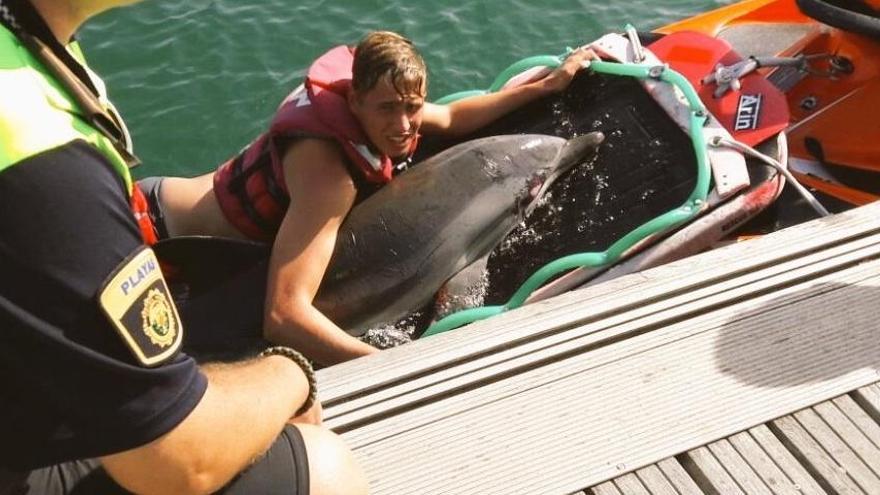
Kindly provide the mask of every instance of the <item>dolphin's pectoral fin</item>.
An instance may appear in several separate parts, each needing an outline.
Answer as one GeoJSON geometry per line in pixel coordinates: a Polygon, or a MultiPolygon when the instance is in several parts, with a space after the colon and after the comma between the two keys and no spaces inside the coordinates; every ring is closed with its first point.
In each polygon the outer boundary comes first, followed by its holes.
{"type": "Polygon", "coordinates": [[[448,315],[465,309],[477,307],[482,305],[488,288],[488,277],[487,266],[489,255],[487,254],[469,265],[450,278],[436,293],[434,308],[434,319],[438,320],[448,315]]]}

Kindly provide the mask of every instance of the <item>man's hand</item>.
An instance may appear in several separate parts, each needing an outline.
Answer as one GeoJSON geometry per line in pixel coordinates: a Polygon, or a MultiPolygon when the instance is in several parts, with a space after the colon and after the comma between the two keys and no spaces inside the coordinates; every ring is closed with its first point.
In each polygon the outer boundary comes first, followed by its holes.
{"type": "Polygon", "coordinates": [[[554,93],[560,92],[566,89],[578,71],[584,68],[588,68],[591,60],[599,60],[598,56],[592,49],[581,47],[570,53],[561,65],[541,80],[545,90],[554,93]]]}
{"type": "Polygon", "coordinates": [[[598,55],[591,49],[582,47],[571,52],[560,66],[542,78],[528,83],[505,88],[499,91],[468,97],[446,105],[426,104],[423,116],[422,131],[425,135],[462,136],[481,128],[513,110],[537,99],[566,89],[578,71],[589,66],[590,60],[599,60],[598,55]]]}

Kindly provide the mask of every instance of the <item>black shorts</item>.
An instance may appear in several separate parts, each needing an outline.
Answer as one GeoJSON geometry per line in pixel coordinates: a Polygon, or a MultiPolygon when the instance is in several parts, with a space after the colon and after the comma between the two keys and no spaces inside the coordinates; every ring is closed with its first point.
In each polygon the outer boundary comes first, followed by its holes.
{"type": "MultiPolygon", "coordinates": [[[[263,495],[309,495],[309,475],[307,454],[302,436],[296,427],[287,425],[265,455],[253,465],[239,475],[217,493],[228,495],[258,494],[263,495]]],[[[73,461],[35,470],[27,473],[11,473],[0,470],[0,495],[107,495],[130,494],[111,479],[97,459],[73,461]]]]}
{"type": "Polygon", "coordinates": [[[168,238],[168,233],[163,210],[160,199],[161,187],[164,177],[148,177],[138,181],[137,184],[146,198],[149,208],[148,212],[159,240],[168,238]]]}

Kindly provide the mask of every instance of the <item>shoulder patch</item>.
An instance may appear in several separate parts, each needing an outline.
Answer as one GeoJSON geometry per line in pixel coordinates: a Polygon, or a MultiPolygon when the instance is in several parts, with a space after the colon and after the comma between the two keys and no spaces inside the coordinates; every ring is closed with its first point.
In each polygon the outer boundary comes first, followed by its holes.
{"type": "Polygon", "coordinates": [[[172,357],[178,350],[182,341],[183,330],[178,313],[165,282],[157,259],[152,249],[144,247],[122,262],[105,283],[99,295],[99,304],[138,361],[145,366],[155,366],[172,357]]]}

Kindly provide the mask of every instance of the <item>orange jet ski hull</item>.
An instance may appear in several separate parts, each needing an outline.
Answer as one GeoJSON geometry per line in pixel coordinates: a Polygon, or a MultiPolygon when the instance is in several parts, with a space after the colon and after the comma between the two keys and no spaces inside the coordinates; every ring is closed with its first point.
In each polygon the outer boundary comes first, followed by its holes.
{"type": "MultiPolygon", "coordinates": [[[[659,28],[656,32],[664,34],[692,31],[727,40],[742,56],[777,57],[813,56],[804,71],[791,67],[768,67],[759,69],[785,93],[790,113],[790,122],[785,131],[788,135],[790,156],[827,169],[819,176],[793,170],[794,175],[810,187],[857,206],[880,198],[880,131],[880,119],[876,114],[880,107],[880,36],[868,36],[846,29],[830,26],[804,14],[794,0],[747,0],[659,28]],[[835,175],[846,177],[848,168],[859,170],[858,180],[837,179],[835,175]]],[[[867,8],[880,9],[880,0],[866,2],[867,8]]],[[[808,0],[813,4],[824,5],[821,0],[808,0]]],[[[876,18],[877,32],[880,33],[880,18],[876,18]]],[[[873,21],[869,15],[862,20],[873,21]]]]}

